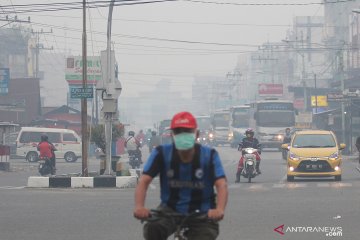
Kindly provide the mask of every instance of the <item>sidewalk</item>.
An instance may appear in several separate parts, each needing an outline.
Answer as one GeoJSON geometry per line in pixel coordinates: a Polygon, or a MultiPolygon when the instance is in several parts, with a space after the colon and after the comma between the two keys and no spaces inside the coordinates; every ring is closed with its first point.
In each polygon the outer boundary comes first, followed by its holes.
{"type": "Polygon", "coordinates": [[[359,154],[357,153],[358,154],[347,155],[343,155],[344,160],[348,160],[356,162],[358,162],[359,158],[359,154]]]}

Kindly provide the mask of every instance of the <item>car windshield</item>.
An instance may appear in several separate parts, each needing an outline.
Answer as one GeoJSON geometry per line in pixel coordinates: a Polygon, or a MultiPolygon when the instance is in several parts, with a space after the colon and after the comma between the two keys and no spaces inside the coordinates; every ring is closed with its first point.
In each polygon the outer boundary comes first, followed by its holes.
{"type": "Polygon", "coordinates": [[[300,135],[296,135],[293,141],[292,146],[292,147],[297,148],[329,148],[336,147],[336,143],[334,137],[330,134],[302,134],[300,135]]]}

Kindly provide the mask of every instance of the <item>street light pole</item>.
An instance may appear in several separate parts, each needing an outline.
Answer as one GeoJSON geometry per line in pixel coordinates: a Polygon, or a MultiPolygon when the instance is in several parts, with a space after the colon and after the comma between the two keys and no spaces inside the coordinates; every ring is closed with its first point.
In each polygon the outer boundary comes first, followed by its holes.
{"type": "MultiPolygon", "coordinates": [[[[82,98],[81,101],[81,114],[82,136],[82,176],[87,178],[88,174],[87,158],[88,148],[88,139],[87,118],[87,98],[82,98]]],[[[82,44],[82,75],[83,79],[82,84],[84,90],[87,86],[87,47],[86,42],[87,44],[86,27],[86,0],[83,0],[83,23],[82,44]]]]}
{"type": "MultiPolygon", "coordinates": [[[[112,19],[112,15],[113,11],[114,3],[115,0],[111,0],[109,7],[108,21],[107,30],[107,73],[108,79],[106,79],[107,83],[107,85],[110,85],[112,81],[113,81],[111,72],[112,66],[112,64],[116,64],[111,62],[111,41],[112,19]]],[[[106,140],[107,158],[106,156],[107,162],[108,173],[110,176],[111,172],[112,150],[112,127],[113,121],[112,123],[114,113],[110,112],[107,113],[107,118],[105,124],[105,126],[107,130],[105,131],[106,135],[106,140]]]]}

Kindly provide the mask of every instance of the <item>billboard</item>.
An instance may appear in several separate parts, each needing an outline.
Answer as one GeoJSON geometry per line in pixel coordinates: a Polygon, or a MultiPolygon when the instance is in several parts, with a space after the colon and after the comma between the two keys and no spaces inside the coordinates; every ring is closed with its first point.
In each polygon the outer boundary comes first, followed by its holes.
{"type": "MultiPolygon", "coordinates": [[[[82,78],[82,73],[83,65],[82,56],[73,56],[67,58],[66,61],[65,76],[65,80],[69,82],[68,83],[73,85],[82,84],[83,76],[82,78]]],[[[102,76],[101,65],[101,61],[100,56],[88,56],[87,59],[87,83],[90,84],[96,84],[96,82],[101,80],[102,76]]]]}
{"type": "Polygon", "coordinates": [[[258,84],[258,90],[259,96],[282,96],[283,94],[283,84],[275,84],[262,83],[258,84]]]}
{"type": "Polygon", "coordinates": [[[311,106],[314,107],[327,107],[328,105],[328,103],[327,96],[323,95],[318,95],[320,96],[311,96],[311,106]]]}
{"type": "Polygon", "coordinates": [[[10,73],[9,68],[0,68],[0,95],[4,95],[8,94],[9,88],[10,73]]]}

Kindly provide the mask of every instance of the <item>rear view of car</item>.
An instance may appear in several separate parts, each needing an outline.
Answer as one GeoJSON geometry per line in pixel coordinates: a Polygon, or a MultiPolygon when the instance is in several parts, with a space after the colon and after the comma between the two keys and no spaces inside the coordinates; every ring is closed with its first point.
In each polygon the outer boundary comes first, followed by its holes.
{"type": "Polygon", "coordinates": [[[287,181],[293,181],[295,177],[334,177],[336,181],[341,181],[341,176],[342,172],[341,168],[342,158],[340,151],[345,148],[345,144],[338,144],[335,135],[330,131],[317,131],[310,130],[306,131],[300,131],[295,133],[295,134],[289,147],[288,144],[283,144],[283,149],[289,149],[287,160],[287,181]]]}

